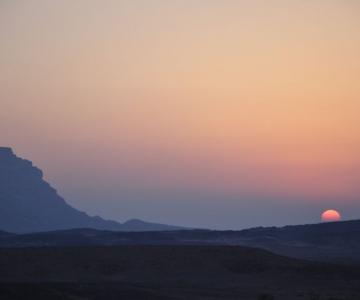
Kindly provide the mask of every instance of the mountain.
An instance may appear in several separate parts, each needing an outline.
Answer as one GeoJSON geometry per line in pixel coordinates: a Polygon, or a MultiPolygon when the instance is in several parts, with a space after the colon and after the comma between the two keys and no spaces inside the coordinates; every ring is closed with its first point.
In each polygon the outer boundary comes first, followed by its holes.
{"type": "Polygon", "coordinates": [[[146,222],[139,220],[131,220],[123,224],[113,221],[105,220],[98,216],[92,217],[74,208],[65,202],[65,201],[50,184],[43,179],[43,174],[41,170],[33,165],[32,162],[18,157],[14,154],[11,148],[4,147],[0,147],[0,230],[17,233],[35,232],[67,229],[76,228],[91,228],[103,230],[145,231],[152,230],[173,230],[180,229],[180,227],[151,223],[146,222]]]}
{"type": "Polygon", "coordinates": [[[174,231],[130,232],[117,232],[86,229],[78,229],[20,235],[0,236],[0,247],[45,247],[92,246],[157,245],[198,245],[211,246],[220,245],[247,246],[265,249],[275,253],[291,257],[326,262],[352,264],[360,264],[360,220],[329,223],[279,227],[255,228],[238,231],[187,230],[174,231]]]}

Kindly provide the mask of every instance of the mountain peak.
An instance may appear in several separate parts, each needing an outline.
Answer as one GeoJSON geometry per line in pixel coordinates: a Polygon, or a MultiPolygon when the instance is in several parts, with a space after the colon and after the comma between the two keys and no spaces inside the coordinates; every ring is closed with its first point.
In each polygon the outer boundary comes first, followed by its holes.
{"type": "Polygon", "coordinates": [[[0,147],[0,155],[3,156],[13,156],[14,154],[12,148],[8,147],[0,147]]]}

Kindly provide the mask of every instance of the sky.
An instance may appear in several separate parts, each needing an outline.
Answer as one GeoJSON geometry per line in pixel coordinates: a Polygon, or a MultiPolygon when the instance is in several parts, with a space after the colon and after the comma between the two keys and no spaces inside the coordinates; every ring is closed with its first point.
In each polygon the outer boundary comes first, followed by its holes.
{"type": "Polygon", "coordinates": [[[0,0],[0,146],[11,146],[18,155],[31,160],[44,171],[45,177],[71,205],[90,214],[120,221],[135,218],[156,222],[204,228],[235,229],[257,226],[315,223],[320,221],[321,212],[330,208],[340,210],[344,219],[360,218],[360,3],[355,0],[245,0],[241,1],[185,0],[67,0],[57,1],[35,0],[0,0]]]}

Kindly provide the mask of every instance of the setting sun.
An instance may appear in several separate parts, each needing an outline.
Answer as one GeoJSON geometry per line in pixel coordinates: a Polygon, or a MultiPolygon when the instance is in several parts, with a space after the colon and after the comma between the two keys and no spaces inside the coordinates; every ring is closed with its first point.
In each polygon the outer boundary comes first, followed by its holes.
{"type": "Polygon", "coordinates": [[[341,215],[338,211],[334,210],[327,210],[322,213],[321,218],[323,222],[329,222],[340,221],[341,219],[341,215]]]}

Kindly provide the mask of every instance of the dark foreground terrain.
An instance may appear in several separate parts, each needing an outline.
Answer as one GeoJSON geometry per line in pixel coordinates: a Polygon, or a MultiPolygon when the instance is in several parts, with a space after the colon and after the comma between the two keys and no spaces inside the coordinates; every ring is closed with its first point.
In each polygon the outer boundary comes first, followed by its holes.
{"type": "Polygon", "coordinates": [[[307,299],[311,300],[360,299],[360,268],[312,262],[280,256],[261,249],[233,246],[134,246],[102,247],[29,248],[0,248],[0,299],[150,299],[269,299],[307,299]]]}

